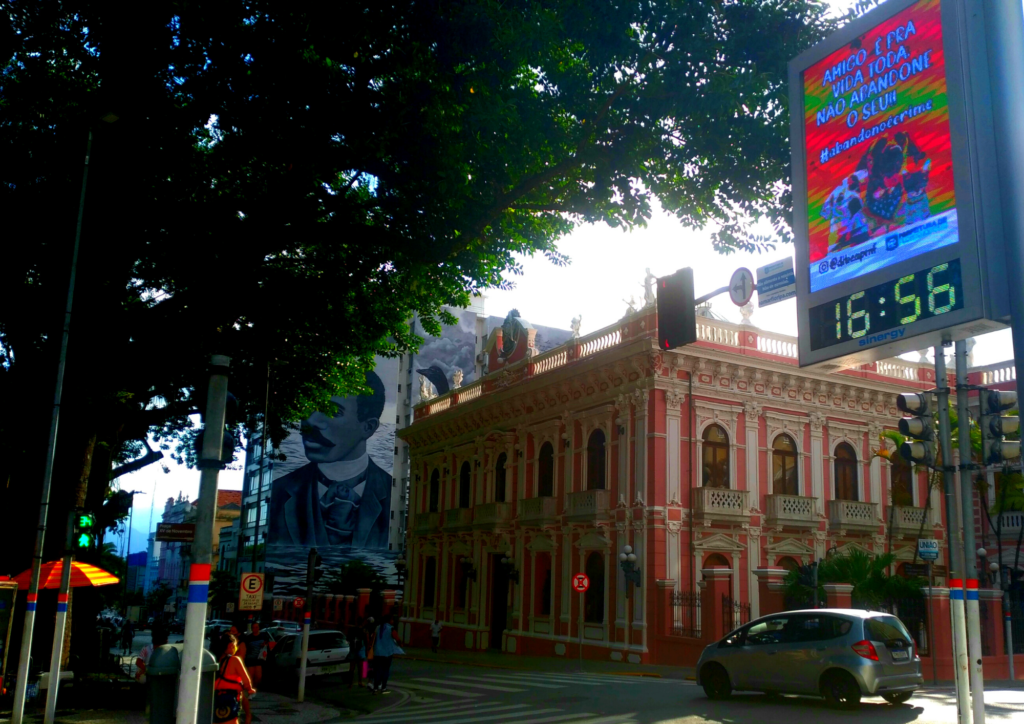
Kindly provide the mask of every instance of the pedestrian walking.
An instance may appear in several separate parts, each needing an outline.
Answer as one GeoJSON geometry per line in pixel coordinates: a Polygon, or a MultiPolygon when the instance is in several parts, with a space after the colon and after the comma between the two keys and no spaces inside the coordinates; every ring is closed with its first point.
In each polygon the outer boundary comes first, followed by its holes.
{"type": "Polygon", "coordinates": [[[360,687],[365,686],[364,681],[367,677],[368,670],[366,645],[367,637],[364,622],[360,616],[351,632],[349,640],[350,652],[349,657],[351,670],[350,683],[350,690],[358,682],[360,687]]]}
{"type": "Polygon", "coordinates": [[[133,644],[135,631],[131,621],[127,621],[124,626],[121,633],[121,642],[123,651],[123,655],[128,656],[133,650],[133,644]]]}
{"type": "MultiPolygon", "coordinates": [[[[215,678],[214,693],[214,722],[221,724],[228,722],[238,723],[240,710],[243,705],[242,693],[244,692],[251,696],[256,693],[242,659],[237,656],[238,641],[235,636],[229,634],[226,649],[220,661],[219,668],[215,678]]],[[[247,724],[251,721],[251,713],[247,711],[245,720],[247,724]]]]}
{"type": "Polygon", "coordinates": [[[271,636],[267,632],[262,631],[259,622],[253,621],[251,629],[251,633],[244,638],[246,649],[244,656],[245,665],[250,674],[254,686],[259,686],[262,679],[262,667],[266,660],[270,650],[276,645],[271,636]]]}
{"type": "Polygon", "coordinates": [[[135,679],[140,683],[145,684],[147,680],[147,668],[151,657],[155,649],[167,643],[167,631],[162,627],[158,626],[154,626],[151,635],[151,643],[143,647],[135,661],[136,670],[135,679]]]}
{"type": "Polygon", "coordinates": [[[440,642],[440,638],[443,627],[443,623],[439,621],[439,616],[435,616],[434,622],[430,625],[431,641],[431,648],[433,653],[438,653],[440,642]]]}
{"type": "Polygon", "coordinates": [[[405,654],[400,645],[398,634],[393,625],[398,616],[391,615],[383,618],[382,622],[375,632],[371,643],[373,654],[374,683],[370,693],[390,694],[387,685],[393,656],[397,654],[405,654]]]}

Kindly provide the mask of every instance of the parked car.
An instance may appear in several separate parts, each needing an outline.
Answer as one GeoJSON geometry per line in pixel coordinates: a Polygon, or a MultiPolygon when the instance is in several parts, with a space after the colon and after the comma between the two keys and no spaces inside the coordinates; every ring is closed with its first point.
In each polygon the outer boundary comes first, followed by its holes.
{"type": "Polygon", "coordinates": [[[295,632],[300,632],[302,629],[302,624],[294,621],[284,620],[273,620],[270,624],[271,627],[275,627],[295,632]]]}
{"type": "Polygon", "coordinates": [[[892,614],[848,609],[821,609],[786,612],[763,617],[733,631],[723,639],[706,647],[698,661],[696,678],[710,699],[725,699],[735,690],[820,695],[831,705],[838,708],[856,708],[864,695],[879,695],[894,706],[906,702],[923,683],[919,656],[912,638],[900,620],[892,614]]]}
{"type": "MultiPolygon", "coordinates": [[[[350,649],[347,639],[342,632],[335,630],[310,631],[306,676],[348,672],[350,665],[346,660],[350,649]]],[[[298,678],[302,644],[302,635],[293,633],[282,636],[277,642],[271,657],[274,674],[282,679],[298,678]]]]}
{"type": "Polygon", "coordinates": [[[234,625],[232,621],[223,619],[212,619],[207,621],[205,629],[205,635],[208,637],[216,636],[227,631],[234,625]]]}

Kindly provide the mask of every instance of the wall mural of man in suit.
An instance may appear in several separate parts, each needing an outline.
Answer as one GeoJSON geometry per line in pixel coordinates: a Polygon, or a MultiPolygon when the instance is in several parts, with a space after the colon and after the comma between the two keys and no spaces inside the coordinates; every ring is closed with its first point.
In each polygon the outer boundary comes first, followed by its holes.
{"type": "Polygon", "coordinates": [[[367,373],[366,382],[372,394],[331,397],[332,409],[326,412],[314,412],[300,427],[302,443],[308,463],[275,480],[271,491],[269,545],[348,546],[355,548],[387,549],[391,501],[392,476],[379,467],[368,455],[367,442],[378,429],[385,403],[385,389],[378,375],[372,371],[367,373]]]}

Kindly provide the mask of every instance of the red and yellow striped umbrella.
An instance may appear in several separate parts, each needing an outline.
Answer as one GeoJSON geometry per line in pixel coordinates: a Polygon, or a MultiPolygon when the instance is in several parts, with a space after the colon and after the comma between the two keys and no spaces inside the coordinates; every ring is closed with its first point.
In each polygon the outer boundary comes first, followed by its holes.
{"type": "MultiPolygon", "coordinates": [[[[120,582],[117,577],[104,570],[89,564],[75,561],[72,565],[70,584],[71,588],[112,585],[120,582]]],[[[59,589],[61,581],[63,561],[52,561],[41,565],[39,584],[39,589],[59,589]]],[[[28,589],[31,575],[31,568],[16,576],[13,580],[18,583],[19,589],[28,589]]]]}

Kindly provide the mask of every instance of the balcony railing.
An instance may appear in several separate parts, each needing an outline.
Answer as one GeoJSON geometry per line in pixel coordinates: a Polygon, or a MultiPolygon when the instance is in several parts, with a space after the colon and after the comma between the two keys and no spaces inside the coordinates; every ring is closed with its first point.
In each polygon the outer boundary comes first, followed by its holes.
{"type": "Polygon", "coordinates": [[[749,491],[724,488],[708,487],[693,488],[693,493],[696,515],[706,520],[740,521],[749,520],[750,513],[749,506],[749,491]]]}
{"type": "Polygon", "coordinates": [[[804,528],[813,528],[817,526],[819,518],[818,500],[812,497],[778,494],[766,495],[766,512],[768,524],[804,528]]]}
{"type": "Polygon", "coordinates": [[[578,519],[594,519],[605,516],[608,512],[609,508],[610,491],[603,489],[597,489],[569,493],[569,516],[578,519]]]}
{"type": "Polygon", "coordinates": [[[443,517],[443,526],[446,530],[450,530],[467,528],[472,525],[473,512],[472,508],[454,508],[444,511],[443,517]]]}
{"type": "Polygon", "coordinates": [[[900,506],[889,506],[886,512],[886,523],[892,526],[893,533],[902,536],[911,536],[916,537],[920,535],[928,536],[931,532],[926,520],[927,516],[926,509],[922,507],[900,506]]]}
{"type": "Polygon", "coordinates": [[[553,522],[557,519],[557,500],[553,497],[539,497],[537,498],[530,498],[520,501],[520,512],[519,519],[523,523],[539,524],[553,522]]]}
{"type": "Polygon", "coordinates": [[[1001,514],[1000,519],[997,523],[1000,527],[1000,536],[1004,538],[1010,536],[1016,539],[1022,526],[1024,526],[1024,513],[1020,512],[1006,512],[1001,514]]]}
{"type": "Polygon", "coordinates": [[[436,512],[420,513],[415,516],[415,531],[419,534],[425,534],[435,532],[439,529],[440,514],[436,512]]]}
{"type": "Polygon", "coordinates": [[[830,500],[828,504],[830,528],[835,529],[869,531],[876,530],[879,523],[876,503],[870,503],[842,500],[830,500]]]}
{"type": "Polygon", "coordinates": [[[479,505],[475,508],[473,517],[474,523],[474,527],[490,529],[500,525],[508,525],[511,518],[511,504],[503,502],[493,502],[479,505]]]}

